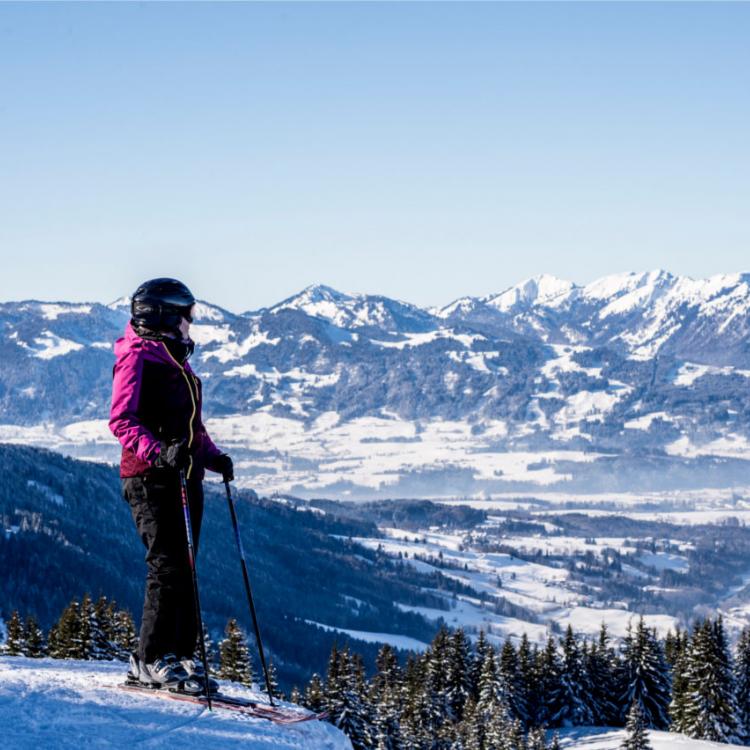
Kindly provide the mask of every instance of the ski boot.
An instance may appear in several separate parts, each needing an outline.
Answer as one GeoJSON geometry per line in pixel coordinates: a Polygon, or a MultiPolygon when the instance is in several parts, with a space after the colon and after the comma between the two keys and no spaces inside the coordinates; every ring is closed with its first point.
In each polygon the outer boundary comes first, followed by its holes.
{"type": "Polygon", "coordinates": [[[173,692],[182,692],[192,695],[201,694],[204,690],[203,684],[191,678],[180,662],[176,658],[174,654],[168,654],[149,663],[141,662],[136,655],[131,654],[127,682],[156,689],[166,689],[173,692]]]}
{"type": "Polygon", "coordinates": [[[203,687],[204,693],[207,689],[211,695],[217,694],[219,690],[219,683],[211,677],[206,684],[206,675],[204,666],[201,662],[191,658],[183,658],[178,661],[187,673],[189,679],[198,683],[203,687]]]}

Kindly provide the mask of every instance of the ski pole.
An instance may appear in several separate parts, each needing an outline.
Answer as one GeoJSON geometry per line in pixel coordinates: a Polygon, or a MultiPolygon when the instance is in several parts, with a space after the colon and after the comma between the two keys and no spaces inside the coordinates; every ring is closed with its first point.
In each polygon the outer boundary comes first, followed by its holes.
{"type": "Polygon", "coordinates": [[[203,625],[199,596],[196,571],[192,527],[188,502],[187,484],[185,472],[182,468],[180,474],[181,498],[185,523],[189,562],[191,571],[196,621],[200,635],[199,640],[201,656],[203,662],[205,674],[205,689],[209,711],[212,710],[212,706],[210,690],[210,674],[208,661],[206,655],[203,625]]]}
{"type": "Polygon", "coordinates": [[[235,538],[239,553],[247,598],[253,622],[256,640],[266,684],[267,691],[269,696],[270,705],[274,707],[273,697],[260,631],[249,579],[244,551],[239,530],[237,518],[233,499],[230,488],[229,481],[225,480],[226,495],[231,517],[235,538]]]}

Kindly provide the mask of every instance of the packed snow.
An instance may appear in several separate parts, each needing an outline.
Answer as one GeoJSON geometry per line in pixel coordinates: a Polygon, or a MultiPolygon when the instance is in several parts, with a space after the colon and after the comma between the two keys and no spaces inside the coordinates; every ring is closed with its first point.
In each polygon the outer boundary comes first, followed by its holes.
{"type": "MultiPolygon", "coordinates": [[[[317,721],[290,726],[280,726],[268,721],[217,709],[212,712],[201,706],[117,690],[127,669],[123,663],[42,659],[0,656],[0,721],[4,746],[16,750],[38,750],[43,747],[58,750],[78,750],[82,747],[109,748],[137,747],[227,750],[275,750],[282,748],[309,750],[352,750],[348,738],[331,724],[317,721]]],[[[264,701],[262,693],[231,685],[226,692],[264,701]]]]}

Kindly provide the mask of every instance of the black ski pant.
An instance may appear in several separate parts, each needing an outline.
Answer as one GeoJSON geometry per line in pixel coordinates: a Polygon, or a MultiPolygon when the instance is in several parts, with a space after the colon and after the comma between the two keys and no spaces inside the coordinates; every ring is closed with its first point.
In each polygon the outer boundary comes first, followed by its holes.
{"type": "MultiPolygon", "coordinates": [[[[139,644],[139,658],[147,664],[171,652],[179,658],[193,657],[198,633],[183,509],[182,505],[179,475],[170,471],[163,476],[152,476],[124,478],[122,482],[123,495],[129,504],[136,527],[146,549],[147,575],[139,644]]],[[[203,509],[203,493],[201,480],[192,480],[188,481],[188,496],[194,546],[197,553],[203,509]]]]}

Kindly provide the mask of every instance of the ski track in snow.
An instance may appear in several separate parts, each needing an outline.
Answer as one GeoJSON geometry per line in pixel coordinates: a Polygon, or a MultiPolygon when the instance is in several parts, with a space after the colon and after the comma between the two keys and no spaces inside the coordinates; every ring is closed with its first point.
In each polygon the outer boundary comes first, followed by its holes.
{"type": "MultiPolygon", "coordinates": [[[[126,670],[125,663],[40,659],[0,656],[0,722],[4,747],[15,750],[103,748],[166,748],[226,750],[265,750],[302,748],[306,750],[351,750],[351,743],[339,730],[325,722],[313,722],[292,726],[279,726],[265,720],[218,710],[211,712],[205,707],[120,691],[116,686],[123,681],[126,670]]],[[[263,696],[233,685],[226,691],[261,700],[263,696]]]]}

